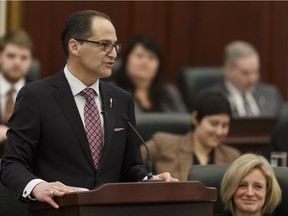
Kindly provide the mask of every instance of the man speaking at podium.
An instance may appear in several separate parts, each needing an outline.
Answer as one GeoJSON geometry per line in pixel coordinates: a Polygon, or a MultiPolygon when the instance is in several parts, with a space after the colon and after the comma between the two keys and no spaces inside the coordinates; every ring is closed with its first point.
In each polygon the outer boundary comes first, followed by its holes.
{"type": "MultiPolygon", "coordinates": [[[[22,88],[18,95],[13,115],[9,121],[10,129],[7,134],[8,140],[6,145],[2,162],[1,179],[2,183],[12,191],[21,199],[35,199],[46,202],[56,208],[60,207],[53,200],[53,196],[62,196],[79,188],[93,189],[98,184],[109,182],[125,182],[138,181],[144,179],[147,173],[143,165],[138,141],[133,130],[123,119],[124,114],[135,127],[134,105],[132,96],[121,89],[99,80],[101,78],[110,76],[113,64],[121,47],[117,41],[116,32],[111,20],[105,13],[89,10],[73,13],[66,22],[62,31],[62,44],[67,60],[67,64],[64,69],[53,76],[30,84],[22,88]]],[[[176,181],[167,173],[163,173],[154,177],[167,181],[176,181]]]]}

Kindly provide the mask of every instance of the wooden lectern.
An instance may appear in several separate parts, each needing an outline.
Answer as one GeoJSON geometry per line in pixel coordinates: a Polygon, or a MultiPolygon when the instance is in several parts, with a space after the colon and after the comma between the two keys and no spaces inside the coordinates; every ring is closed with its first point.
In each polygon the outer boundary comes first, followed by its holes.
{"type": "Polygon", "coordinates": [[[63,197],[55,197],[56,202],[60,205],[60,209],[54,209],[45,203],[33,202],[31,207],[35,216],[111,216],[115,215],[120,216],[147,216],[154,215],[177,216],[191,215],[196,216],[213,216],[213,202],[216,201],[216,189],[203,186],[199,181],[186,181],[184,182],[147,182],[125,183],[109,183],[101,185],[90,191],[73,193],[67,195],[63,197]]]}

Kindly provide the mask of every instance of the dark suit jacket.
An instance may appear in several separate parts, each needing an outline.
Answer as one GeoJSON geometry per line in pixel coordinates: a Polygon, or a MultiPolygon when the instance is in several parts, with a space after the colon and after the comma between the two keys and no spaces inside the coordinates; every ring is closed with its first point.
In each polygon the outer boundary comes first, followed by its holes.
{"type": "MultiPolygon", "coordinates": [[[[274,117],[279,113],[280,109],[281,106],[283,102],[283,98],[282,97],[274,86],[266,84],[262,82],[258,82],[255,87],[255,89],[253,93],[253,95],[260,110],[262,118],[263,117],[274,117]]],[[[216,85],[208,89],[219,91],[226,95],[228,97],[229,97],[229,93],[224,83],[224,82],[221,83],[216,85]]],[[[238,116],[237,110],[233,109],[233,104],[231,104],[232,108],[233,116],[238,116]]]]}
{"type": "Polygon", "coordinates": [[[40,178],[49,182],[58,181],[71,186],[84,187],[90,189],[94,188],[97,184],[109,182],[130,181],[136,181],[142,179],[146,176],[146,171],[143,165],[138,142],[135,135],[122,118],[122,114],[126,114],[130,119],[131,123],[135,125],[134,107],[133,99],[131,95],[117,87],[101,81],[99,87],[103,105],[103,109],[106,113],[104,117],[105,132],[104,145],[100,166],[97,171],[94,167],[84,127],[74,99],[69,85],[63,71],[49,78],[27,84],[18,94],[15,106],[15,110],[9,122],[10,128],[8,132],[8,140],[5,148],[4,157],[2,161],[2,168],[1,179],[2,183],[15,192],[17,196],[21,196],[24,188],[32,179],[40,178]],[[111,109],[109,105],[110,98],[114,99],[111,109]]]}

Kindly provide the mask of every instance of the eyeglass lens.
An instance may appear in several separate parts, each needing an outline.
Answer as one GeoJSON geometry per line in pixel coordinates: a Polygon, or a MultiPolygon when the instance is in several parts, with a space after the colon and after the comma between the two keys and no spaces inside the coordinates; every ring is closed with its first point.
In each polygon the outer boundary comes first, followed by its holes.
{"type": "Polygon", "coordinates": [[[115,48],[117,53],[119,53],[121,49],[121,45],[117,44],[108,43],[104,45],[104,51],[109,52],[111,52],[113,48],[114,46],[115,48]]]}

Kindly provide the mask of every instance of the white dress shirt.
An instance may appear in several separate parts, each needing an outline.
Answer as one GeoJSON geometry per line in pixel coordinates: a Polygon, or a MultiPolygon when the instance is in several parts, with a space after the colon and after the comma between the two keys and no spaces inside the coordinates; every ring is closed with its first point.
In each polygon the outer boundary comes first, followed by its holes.
{"type": "Polygon", "coordinates": [[[244,117],[247,116],[246,110],[244,105],[244,101],[242,95],[243,94],[245,94],[247,101],[248,102],[251,109],[251,111],[255,117],[260,115],[261,114],[259,108],[255,99],[251,91],[242,92],[237,89],[231,82],[227,81],[225,81],[225,85],[228,90],[229,94],[229,98],[228,99],[233,108],[237,110],[237,112],[240,117],[244,117]]]}

